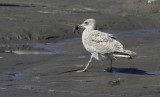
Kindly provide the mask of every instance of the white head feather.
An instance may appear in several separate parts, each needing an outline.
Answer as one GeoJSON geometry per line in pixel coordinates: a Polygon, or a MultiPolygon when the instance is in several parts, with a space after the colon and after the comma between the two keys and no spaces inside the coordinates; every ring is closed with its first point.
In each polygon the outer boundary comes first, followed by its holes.
{"type": "Polygon", "coordinates": [[[84,21],[80,26],[81,27],[86,28],[84,29],[96,30],[97,28],[96,20],[94,19],[88,19],[84,21]]]}

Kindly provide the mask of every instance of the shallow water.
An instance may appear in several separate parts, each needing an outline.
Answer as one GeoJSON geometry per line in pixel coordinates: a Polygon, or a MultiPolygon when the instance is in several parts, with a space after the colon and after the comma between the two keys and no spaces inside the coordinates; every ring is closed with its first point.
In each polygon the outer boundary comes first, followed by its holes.
{"type": "MultiPolygon", "coordinates": [[[[64,51],[58,50],[55,48],[61,46],[69,42],[77,40],[80,40],[82,38],[71,38],[73,39],[69,39],[56,43],[28,43],[26,44],[34,48],[38,49],[41,48],[39,49],[44,49],[44,51],[31,51],[27,50],[29,51],[25,50],[19,50],[15,51],[17,50],[13,51],[11,51],[15,54],[18,54],[31,55],[31,54],[36,55],[41,55],[39,54],[44,55],[51,55],[64,53],[64,51]]],[[[24,43],[23,45],[25,45],[24,43]]]]}
{"type": "Polygon", "coordinates": [[[7,71],[9,72],[4,72],[0,73],[0,86],[9,86],[14,85],[15,80],[17,80],[21,74],[19,73],[21,72],[13,71],[7,71]]]}
{"type": "Polygon", "coordinates": [[[33,47],[34,48],[42,48],[46,50],[53,51],[54,51],[55,48],[59,46],[63,45],[69,42],[77,40],[80,40],[82,38],[74,38],[70,39],[67,39],[57,43],[33,43],[27,44],[33,47]]]}
{"type": "Polygon", "coordinates": [[[22,55],[32,55],[30,54],[37,55],[53,55],[57,53],[53,52],[48,52],[34,51],[11,51],[15,54],[22,55]]]}
{"type": "Polygon", "coordinates": [[[135,30],[106,30],[105,32],[115,35],[126,34],[136,34],[148,32],[152,33],[156,33],[159,32],[159,29],[137,29],[135,30]]]}

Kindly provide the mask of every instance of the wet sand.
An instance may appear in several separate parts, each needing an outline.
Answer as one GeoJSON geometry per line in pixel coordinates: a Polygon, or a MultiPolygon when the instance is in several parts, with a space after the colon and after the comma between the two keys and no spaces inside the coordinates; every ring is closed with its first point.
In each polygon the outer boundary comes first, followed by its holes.
{"type": "Polygon", "coordinates": [[[81,2],[72,0],[61,2],[54,0],[27,0],[29,1],[17,0],[12,1],[8,0],[2,0],[0,4],[1,13],[0,16],[0,41],[0,58],[1,65],[0,66],[0,96],[5,97],[83,97],[140,97],[138,96],[147,97],[160,97],[160,60],[159,55],[160,51],[159,49],[160,45],[159,16],[159,6],[153,4],[148,6],[143,0],[125,0],[121,0],[114,2],[111,0],[104,0],[91,2],[86,0],[81,2]],[[81,33],[77,34],[72,34],[73,24],[80,23],[85,19],[90,17],[95,18],[98,22],[98,26],[100,30],[108,32],[116,36],[119,41],[123,44],[125,48],[135,51],[138,55],[133,57],[133,60],[120,58],[113,62],[113,72],[111,73],[102,71],[109,66],[107,61],[93,61],[87,72],[83,73],[78,73],[75,71],[82,69],[87,63],[91,55],[84,48],[81,41],[81,33]],[[142,7],[136,8],[135,4],[140,4],[142,7]]]}

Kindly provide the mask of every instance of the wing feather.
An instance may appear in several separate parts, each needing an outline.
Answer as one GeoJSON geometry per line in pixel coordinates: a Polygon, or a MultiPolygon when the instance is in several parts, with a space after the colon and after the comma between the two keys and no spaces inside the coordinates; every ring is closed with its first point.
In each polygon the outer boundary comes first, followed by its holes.
{"type": "Polygon", "coordinates": [[[94,34],[90,34],[90,38],[92,42],[92,46],[96,49],[96,51],[103,54],[107,53],[118,52],[123,52],[124,51],[123,46],[121,43],[116,40],[114,40],[116,39],[112,37],[115,37],[111,34],[102,32],[96,30],[92,33],[94,34]]]}

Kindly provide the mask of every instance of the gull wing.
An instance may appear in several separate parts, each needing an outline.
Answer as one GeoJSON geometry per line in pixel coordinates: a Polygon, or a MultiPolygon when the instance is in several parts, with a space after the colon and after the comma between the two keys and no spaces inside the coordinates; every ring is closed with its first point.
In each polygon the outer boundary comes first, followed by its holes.
{"type": "Polygon", "coordinates": [[[109,42],[114,41],[112,40],[117,38],[111,34],[103,32],[97,30],[93,30],[91,34],[90,32],[90,36],[93,41],[100,42],[109,42]]]}
{"type": "Polygon", "coordinates": [[[113,39],[116,39],[116,37],[111,34],[103,32],[97,30],[93,30],[92,36],[94,37],[92,37],[93,39],[96,38],[96,40],[102,40],[102,41],[109,37],[113,39]]]}
{"type": "Polygon", "coordinates": [[[118,52],[122,52],[124,51],[123,46],[119,41],[115,40],[114,36],[112,34],[106,33],[99,31],[95,30],[91,33],[90,34],[90,40],[92,43],[92,47],[94,47],[96,51],[103,54],[107,53],[118,52]]]}

